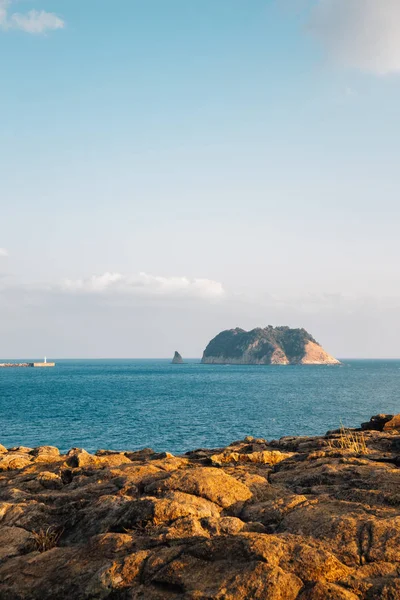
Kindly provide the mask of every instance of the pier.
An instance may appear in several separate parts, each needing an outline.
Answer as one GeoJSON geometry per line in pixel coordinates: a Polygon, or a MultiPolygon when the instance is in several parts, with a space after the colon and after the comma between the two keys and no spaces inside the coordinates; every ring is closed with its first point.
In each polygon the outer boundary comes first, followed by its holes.
{"type": "Polygon", "coordinates": [[[0,363],[0,368],[10,368],[25,367],[23,368],[30,367],[34,367],[34,363],[0,363]]]}
{"type": "Polygon", "coordinates": [[[56,363],[54,362],[47,362],[47,358],[42,362],[33,362],[19,363],[15,362],[5,363],[0,363],[0,368],[48,368],[55,367],[56,363]]]}

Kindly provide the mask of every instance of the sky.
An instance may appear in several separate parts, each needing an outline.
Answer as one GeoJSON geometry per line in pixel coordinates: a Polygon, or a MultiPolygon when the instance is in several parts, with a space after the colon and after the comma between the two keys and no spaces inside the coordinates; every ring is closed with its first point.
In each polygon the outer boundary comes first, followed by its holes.
{"type": "Polygon", "coordinates": [[[399,197],[400,125],[400,2],[391,0],[112,0],[0,0],[0,356],[4,358],[67,357],[170,357],[176,349],[185,357],[199,357],[210,339],[221,330],[238,326],[246,329],[271,324],[306,328],[331,353],[339,357],[400,357],[399,197]]]}

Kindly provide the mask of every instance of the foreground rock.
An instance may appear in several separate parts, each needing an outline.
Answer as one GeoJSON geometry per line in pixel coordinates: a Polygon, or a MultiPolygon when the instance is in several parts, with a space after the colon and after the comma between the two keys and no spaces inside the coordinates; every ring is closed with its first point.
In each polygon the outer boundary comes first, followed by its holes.
{"type": "Polygon", "coordinates": [[[0,449],[0,600],[61,600],[65,599],[155,600],[179,598],[190,600],[347,600],[400,599],[400,437],[400,417],[379,414],[364,431],[341,430],[319,437],[286,437],[276,441],[248,438],[223,449],[197,450],[180,457],[156,453],[149,449],[138,452],[112,452],[103,450],[93,455],[77,448],[62,456],[55,447],[0,449]]]}

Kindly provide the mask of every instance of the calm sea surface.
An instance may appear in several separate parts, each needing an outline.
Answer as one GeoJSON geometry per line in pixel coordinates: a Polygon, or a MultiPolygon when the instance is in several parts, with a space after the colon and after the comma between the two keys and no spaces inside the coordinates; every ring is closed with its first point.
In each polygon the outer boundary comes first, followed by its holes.
{"type": "Polygon", "coordinates": [[[64,451],[74,446],[83,447],[92,452],[100,448],[128,450],[146,447],[174,452],[181,452],[201,447],[219,447],[248,435],[270,439],[292,434],[314,435],[324,433],[329,429],[338,427],[341,421],[348,426],[356,426],[378,412],[400,413],[400,361],[346,361],[342,367],[217,366],[191,361],[184,365],[171,365],[167,360],[59,360],[55,369],[0,369],[0,443],[8,447],[16,445],[35,446],[43,444],[55,445],[64,451]]]}

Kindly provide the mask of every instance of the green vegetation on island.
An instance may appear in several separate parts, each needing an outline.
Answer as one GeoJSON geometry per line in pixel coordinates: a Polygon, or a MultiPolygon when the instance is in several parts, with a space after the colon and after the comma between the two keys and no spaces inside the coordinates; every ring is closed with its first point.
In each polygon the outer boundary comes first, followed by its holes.
{"type": "Polygon", "coordinates": [[[238,328],[224,331],[220,333],[209,343],[204,352],[202,362],[218,364],[338,364],[338,361],[328,354],[304,328],[292,329],[286,326],[274,327],[270,325],[264,328],[258,328],[248,331],[238,328]]]}

